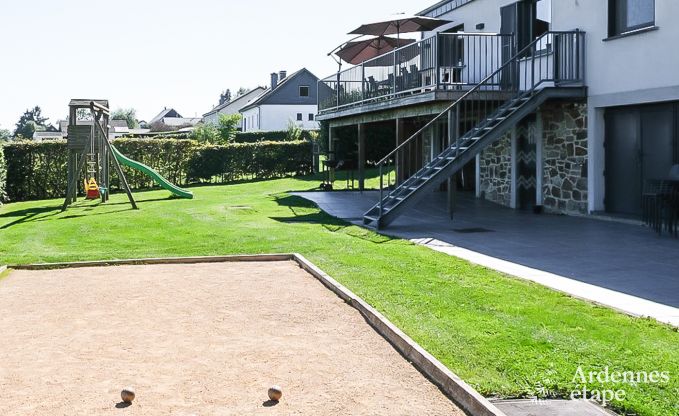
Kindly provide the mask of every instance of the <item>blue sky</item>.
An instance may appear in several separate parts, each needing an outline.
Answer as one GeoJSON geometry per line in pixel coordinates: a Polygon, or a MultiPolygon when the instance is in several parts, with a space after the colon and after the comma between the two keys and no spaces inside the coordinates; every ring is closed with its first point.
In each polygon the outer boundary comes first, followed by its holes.
{"type": "Polygon", "coordinates": [[[185,1],[170,0],[158,1],[35,0],[4,2],[0,14],[0,128],[13,130],[14,124],[26,108],[40,105],[52,124],[65,116],[69,98],[108,98],[113,108],[135,107],[140,119],[149,120],[164,107],[175,107],[184,117],[201,116],[215,105],[222,90],[268,84],[271,72],[282,70],[293,71],[305,66],[319,77],[330,75],[338,67],[326,53],[349,37],[345,34],[362,23],[380,20],[401,12],[413,14],[436,2],[415,0],[345,0],[341,2],[300,0],[245,0],[233,1],[199,0],[185,1]]]}

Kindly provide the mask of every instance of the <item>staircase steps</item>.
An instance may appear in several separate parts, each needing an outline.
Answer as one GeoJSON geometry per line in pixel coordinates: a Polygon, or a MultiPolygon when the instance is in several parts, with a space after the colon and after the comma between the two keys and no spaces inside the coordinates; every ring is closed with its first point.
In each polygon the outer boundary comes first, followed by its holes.
{"type": "Polygon", "coordinates": [[[528,114],[536,109],[546,98],[542,94],[533,91],[509,100],[499,107],[489,116],[484,118],[482,122],[464,134],[456,141],[434,158],[417,172],[385,195],[381,202],[382,208],[380,217],[380,203],[376,204],[364,215],[364,224],[374,224],[377,228],[384,227],[396,219],[405,208],[415,202],[428,191],[432,191],[437,186],[458,171],[469,161],[484,149],[502,137],[506,131],[528,114]]]}

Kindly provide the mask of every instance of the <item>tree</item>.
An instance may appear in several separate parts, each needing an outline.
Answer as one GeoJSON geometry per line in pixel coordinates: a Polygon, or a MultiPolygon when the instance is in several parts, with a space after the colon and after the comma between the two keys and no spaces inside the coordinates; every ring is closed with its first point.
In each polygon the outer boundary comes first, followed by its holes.
{"type": "Polygon", "coordinates": [[[241,118],[241,114],[234,114],[230,115],[224,114],[220,114],[217,128],[219,132],[219,135],[222,143],[232,142],[235,138],[241,118]]]}
{"type": "Polygon", "coordinates": [[[41,107],[36,106],[30,110],[27,109],[16,124],[14,135],[14,137],[32,138],[34,131],[45,130],[45,124],[49,119],[41,116],[41,107]]]}
{"type": "Polygon", "coordinates": [[[5,142],[11,140],[12,135],[10,131],[9,130],[0,128],[0,142],[5,142]]]}
{"type": "Polygon", "coordinates": [[[219,141],[219,132],[216,126],[209,123],[205,124],[200,122],[194,129],[191,134],[190,138],[197,141],[205,143],[209,143],[213,144],[219,141]]]}
{"type": "Polygon", "coordinates": [[[129,129],[137,128],[140,125],[136,117],[136,110],[133,108],[129,108],[125,109],[119,108],[112,113],[112,120],[125,120],[129,129]]]}
{"type": "Polygon", "coordinates": [[[244,95],[248,93],[250,90],[249,88],[241,87],[240,87],[236,94],[236,97],[239,97],[244,95]]]}
{"type": "Polygon", "coordinates": [[[290,141],[296,141],[301,140],[303,132],[303,131],[302,127],[301,127],[293,121],[289,119],[287,130],[287,139],[290,141]]]}
{"type": "Polygon", "coordinates": [[[230,89],[228,89],[220,94],[219,105],[230,102],[232,97],[230,89]]]}

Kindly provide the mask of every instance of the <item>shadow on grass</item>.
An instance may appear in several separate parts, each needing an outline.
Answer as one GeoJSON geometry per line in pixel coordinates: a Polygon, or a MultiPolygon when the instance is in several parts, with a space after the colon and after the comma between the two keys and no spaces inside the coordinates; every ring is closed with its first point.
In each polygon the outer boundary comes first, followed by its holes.
{"type": "Polygon", "coordinates": [[[12,211],[0,214],[0,218],[8,218],[21,217],[2,226],[1,225],[0,229],[6,229],[22,223],[32,222],[41,219],[50,217],[58,214],[61,210],[61,206],[50,206],[46,207],[38,207],[12,211]],[[40,216],[43,214],[50,214],[48,215],[40,216]]]}
{"type": "MultiPolygon", "coordinates": [[[[25,223],[49,221],[53,217],[61,213],[62,204],[49,206],[29,208],[20,210],[9,211],[0,215],[0,219],[5,218],[11,218],[20,217],[15,220],[0,226],[0,230],[7,229],[14,226],[25,223]]],[[[116,213],[133,210],[128,200],[123,202],[105,203],[98,202],[81,205],[77,203],[69,206],[66,212],[76,212],[76,214],[66,215],[56,219],[71,219],[89,216],[102,215],[116,213]],[[112,206],[120,206],[123,205],[129,205],[128,209],[120,209],[112,211],[96,212],[97,208],[112,206]],[[85,212],[81,214],[78,212],[85,212]]],[[[157,198],[136,200],[137,204],[143,207],[145,203],[161,201],[172,201],[178,199],[171,196],[166,198],[157,198]]]]}

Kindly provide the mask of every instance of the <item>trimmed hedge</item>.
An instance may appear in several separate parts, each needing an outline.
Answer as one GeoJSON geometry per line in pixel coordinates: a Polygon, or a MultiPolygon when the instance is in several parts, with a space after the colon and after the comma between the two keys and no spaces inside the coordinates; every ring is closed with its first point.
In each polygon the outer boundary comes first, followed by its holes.
{"type": "MultiPolygon", "coordinates": [[[[275,178],[295,174],[308,174],[312,172],[312,145],[310,141],[240,143],[221,145],[204,145],[192,140],[160,139],[118,139],[113,142],[119,151],[129,157],[153,168],[173,183],[182,186],[197,182],[224,183],[241,179],[258,178],[275,178]]],[[[68,154],[65,140],[49,142],[16,142],[5,146],[5,158],[7,170],[6,190],[7,200],[16,201],[39,199],[59,198],[64,196],[67,184],[67,164],[68,154]]],[[[152,180],[141,172],[124,167],[126,177],[132,189],[150,188],[154,185],[152,180]]],[[[120,188],[117,176],[112,168],[111,187],[113,191],[120,188]]]]}
{"type": "Polygon", "coordinates": [[[217,177],[219,182],[226,182],[248,177],[261,178],[269,178],[282,177],[289,174],[302,175],[312,173],[312,143],[308,141],[282,142],[239,143],[224,145],[211,145],[203,146],[196,151],[189,163],[188,177],[194,180],[210,181],[217,177]]]}
{"type": "MultiPolygon", "coordinates": [[[[237,143],[250,143],[266,141],[273,142],[278,142],[293,141],[288,137],[289,131],[268,131],[266,132],[237,132],[234,142],[237,143]]],[[[307,130],[302,130],[301,140],[311,140],[311,131],[307,130]]]]}
{"type": "Polygon", "coordinates": [[[4,157],[3,147],[0,143],[0,205],[1,205],[6,196],[5,192],[6,178],[6,165],[4,157]]]}
{"type": "Polygon", "coordinates": [[[60,141],[38,142],[14,142],[5,146],[4,149],[7,173],[6,178],[6,187],[7,201],[20,201],[32,199],[44,199],[64,196],[67,183],[66,171],[68,157],[65,140],[60,141]]]}

